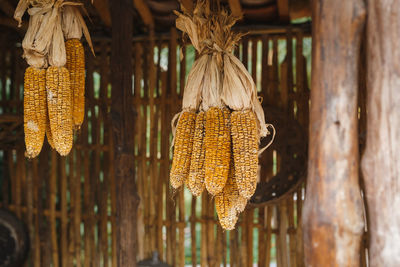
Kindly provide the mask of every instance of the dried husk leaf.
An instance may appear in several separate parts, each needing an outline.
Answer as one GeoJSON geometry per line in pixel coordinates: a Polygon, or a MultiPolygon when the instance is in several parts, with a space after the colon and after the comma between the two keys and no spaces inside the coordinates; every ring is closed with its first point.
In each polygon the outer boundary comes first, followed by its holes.
{"type": "Polygon", "coordinates": [[[56,21],[54,29],[52,38],[51,47],[49,53],[48,59],[51,66],[61,67],[65,65],[66,63],[66,53],[64,39],[61,23],[61,16],[57,16],[57,21],[56,21]]]}
{"type": "Polygon", "coordinates": [[[64,35],[65,39],[81,39],[83,33],[94,55],[94,51],[90,35],[85,22],[78,7],[83,5],[81,3],[65,2],[62,12],[62,28],[64,35]]]}

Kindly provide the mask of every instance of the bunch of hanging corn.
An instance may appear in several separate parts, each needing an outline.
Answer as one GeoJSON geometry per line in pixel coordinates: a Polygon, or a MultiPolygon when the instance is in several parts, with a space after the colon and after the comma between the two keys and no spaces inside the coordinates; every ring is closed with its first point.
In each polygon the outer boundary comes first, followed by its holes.
{"type": "Polygon", "coordinates": [[[177,16],[176,25],[183,33],[188,35],[193,45],[200,55],[194,64],[185,87],[183,107],[191,102],[190,116],[184,112],[180,116],[175,135],[175,147],[171,173],[171,184],[175,189],[185,183],[194,196],[199,196],[205,188],[215,199],[216,209],[221,226],[228,230],[234,229],[240,212],[244,210],[247,202],[255,192],[258,178],[258,167],[259,139],[269,134],[265,120],[263,110],[257,96],[256,88],[252,79],[243,65],[232,53],[233,48],[240,38],[241,34],[232,33],[231,28],[238,19],[231,16],[224,10],[217,12],[211,12],[209,4],[203,1],[199,1],[192,15],[183,8],[183,13],[176,12],[177,16]]]}
{"type": "Polygon", "coordinates": [[[24,57],[30,66],[26,69],[24,81],[24,126],[26,149],[26,155],[31,158],[35,157],[40,153],[45,134],[51,147],[57,150],[61,156],[67,155],[72,148],[73,140],[73,126],[79,127],[83,120],[84,109],[84,62],[83,47],[79,40],[83,31],[91,46],[90,38],[84,20],[75,6],[80,4],[59,0],[29,1],[21,0],[15,11],[14,18],[21,24],[23,15],[28,8],[30,16],[29,27],[22,43],[24,51],[24,57]],[[68,41],[65,45],[63,31],[68,41]],[[68,51],[67,56],[66,47],[68,51]]]}

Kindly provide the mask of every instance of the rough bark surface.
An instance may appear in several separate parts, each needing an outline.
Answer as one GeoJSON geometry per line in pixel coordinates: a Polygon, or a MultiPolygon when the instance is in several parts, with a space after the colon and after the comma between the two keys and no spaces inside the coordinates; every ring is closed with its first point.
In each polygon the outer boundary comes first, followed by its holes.
{"type": "Polygon", "coordinates": [[[367,133],[366,148],[362,161],[362,169],[365,182],[369,216],[369,231],[370,237],[369,262],[371,267],[380,266],[391,267],[400,266],[400,212],[399,208],[400,202],[400,99],[400,1],[394,0],[368,0],[367,40],[367,133]]]}
{"type": "Polygon", "coordinates": [[[359,258],[360,242],[364,224],[363,215],[363,208],[358,181],[359,161],[358,153],[357,116],[358,67],[361,35],[364,26],[365,16],[365,10],[362,0],[341,1],[340,5],[336,0],[315,0],[313,4],[313,38],[311,108],[310,113],[310,134],[307,191],[303,215],[303,231],[305,258],[306,267],[335,266],[359,266],[359,258]]]}
{"type": "Polygon", "coordinates": [[[111,112],[111,119],[113,135],[113,146],[116,189],[116,214],[117,266],[123,267],[130,266],[136,267],[137,235],[137,209],[139,200],[136,187],[134,173],[134,139],[135,111],[131,101],[132,83],[132,51],[133,16],[132,12],[133,8],[132,1],[120,0],[115,0],[110,3],[112,23],[111,66],[112,97],[111,112]]]}

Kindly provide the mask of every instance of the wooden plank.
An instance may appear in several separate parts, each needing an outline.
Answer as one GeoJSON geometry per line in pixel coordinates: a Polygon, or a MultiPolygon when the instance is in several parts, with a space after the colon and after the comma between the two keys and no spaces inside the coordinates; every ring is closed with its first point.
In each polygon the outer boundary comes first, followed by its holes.
{"type": "Polygon", "coordinates": [[[146,25],[152,28],[153,26],[154,28],[154,20],[151,12],[149,8],[144,0],[133,0],[134,5],[139,13],[145,25],[146,25]]]}
{"type": "Polygon", "coordinates": [[[366,147],[362,161],[362,168],[365,184],[369,215],[369,223],[368,228],[370,237],[369,258],[369,266],[373,267],[380,266],[400,266],[399,246],[400,232],[400,211],[396,208],[400,202],[399,192],[400,184],[399,178],[400,168],[400,141],[398,137],[400,133],[400,108],[399,104],[400,94],[398,87],[400,76],[398,69],[399,63],[399,52],[397,48],[399,44],[400,8],[400,2],[391,0],[370,0],[366,2],[368,7],[367,30],[367,127],[366,147]]]}
{"type": "Polygon", "coordinates": [[[62,267],[68,267],[68,244],[67,233],[68,235],[67,228],[68,224],[67,205],[67,178],[65,166],[66,162],[64,157],[60,157],[59,164],[60,162],[60,188],[61,190],[59,195],[60,199],[61,219],[61,225],[60,242],[61,264],[62,267]]]}
{"type": "Polygon", "coordinates": [[[365,13],[363,1],[356,0],[348,1],[343,5],[338,5],[336,0],[313,1],[313,52],[312,56],[313,64],[310,119],[310,138],[308,168],[307,193],[303,213],[303,221],[305,260],[305,266],[359,266],[359,247],[364,225],[362,210],[362,203],[358,181],[358,147],[357,124],[357,83],[358,63],[361,33],[364,25],[365,13]]]}
{"type": "Polygon", "coordinates": [[[57,185],[58,163],[58,158],[56,150],[51,150],[51,172],[49,189],[49,206],[50,214],[49,218],[50,222],[51,242],[52,252],[52,262],[53,266],[58,267],[59,265],[59,255],[57,237],[57,230],[56,228],[57,226],[55,213],[56,211],[57,185]]]}
{"type": "Polygon", "coordinates": [[[228,0],[228,3],[231,10],[233,16],[238,17],[242,17],[243,15],[243,13],[241,5],[240,0],[228,0]]]}
{"type": "Polygon", "coordinates": [[[132,17],[133,3],[128,1],[120,0],[115,0],[112,2],[111,15],[112,19],[111,68],[112,99],[111,110],[111,118],[113,135],[114,157],[114,170],[116,185],[116,218],[117,266],[136,266],[137,238],[137,209],[139,202],[135,180],[134,151],[134,131],[136,116],[135,108],[131,104],[132,72],[132,49],[125,49],[132,46],[132,42],[133,22],[132,17]]]}

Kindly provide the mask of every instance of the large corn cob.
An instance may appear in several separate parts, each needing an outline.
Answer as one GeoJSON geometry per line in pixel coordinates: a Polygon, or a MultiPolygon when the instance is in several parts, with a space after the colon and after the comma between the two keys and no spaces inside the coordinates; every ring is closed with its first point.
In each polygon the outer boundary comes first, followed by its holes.
{"type": "Polygon", "coordinates": [[[72,100],[69,76],[68,70],[64,67],[57,67],[51,66],[47,69],[46,76],[47,100],[51,134],[53,138],[54,147],[60,155],[64,156],[68,154],[72,148],[73,140],[72,106],[72,100]]]}
{"type": "Polygon", "coordinates": [[[205,112],[199,112],[196,117],[195,129],[194,133],[193,148],[191,159],[189,176],[187,184],[189,189],[193,195],[198,196],[201,194],[205,186],[204,182],[205,174],[204,162],[205,164],[205,148],[204,144],[205,124],[205,112]]]}
{"type": "Polygon", "coordinates": [[[230,165],[229,176],[224,188],[222,192],[221,192],[215,196],[215,201],[216,209],[221,226],[226,230],[230,230],[234,229],[236,222],[238,218],[238,214],[244,210],[247,203],[247,199],[241,196],[240,196],[236,181],[234,174],[235,173],[233,161],[230,165]]]}
{"type": "Polygon", "coordinates": [[[245,110],[243,111],[234,111],[231,115],[231,129],[233,149],[233,155],[235,167],[235,176],[240,194],[242,196],[248,199],[254,194],[256,188],[258,177],[258,152],[259,142],[257,123],[255,115],[252,110],[245,110]]]}
{"type": "Polygon", "coordinates": [[[192,111],[183,111],[179,119],[175,134],[174,149],[173,159],[172,166],[170,174],[170,180],[172,187],[176,189],[182,185],[187,179],[189,174],[190,164],[193,146],[193,139],[195,127],[196,113],[192,111]]]}
{"type": "Polygon", "coordinates": [[[66,67],[70,74],[70,79],[72,95],[72,99],[73,107],[72,112],[74,127],[79,129],[84,119],[85,105],[85,64],[84,49],[80,39],[75,39],[70,39],[65,42],[66,54],[66,67]]]}
{"type": "Polygon", "coordinates": [[[229,119],[230,111],[226,108],[218,108],[214,107],[209,109],[206,113],[205,142],[205,184],[207,189],[210,194],[215,195],[222,191],[228,178],[230,161],[231,149],[230,121],[229,119]]]}
{"type": "Polygon", "coordinates": [[[42,148],[44,139],[46,123],[46,115],[47,111],[46,98],[46,89],[45,85],[46,71],[43,69],[39,69],[32,67],[28,67],[25,72],[24,81],[24,126],[26,150],[26,157],[33,158],[39,154],[42,148]]]}

